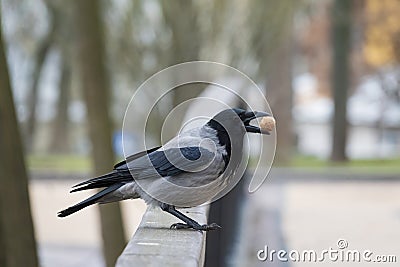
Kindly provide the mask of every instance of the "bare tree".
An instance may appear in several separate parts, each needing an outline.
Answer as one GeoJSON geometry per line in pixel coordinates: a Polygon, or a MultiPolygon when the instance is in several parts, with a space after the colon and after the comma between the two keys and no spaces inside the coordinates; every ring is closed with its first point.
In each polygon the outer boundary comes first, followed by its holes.
{"type": "Polygon", "coordinates": [[[27,102],[28,110],[28,118],[26,127],[25,132],[25,147],[28,151],[32,150],[34,145],[37,121],[36,120],[36,110],[39,94],[39,82],[42,72],[46,58],[54,41],[55,34],[57,29],[56,21],[53,8],[49,5],[47,5],[50,15],[51,19],[49,20],[50,28],[46,35],[39,42],[35,53],[33,57],[33,69],[31,77],[31,87],[29,91],[29,97],[27,102]]]}
{"type": "Polygon", "coordinates": [[[347,96],[350,85],[349,72],[349,62],[350,46],[351,42],[350,38],[351,32],[351,20],[352,0],[335,0],[333,5],[331,17],[332,23],[332,27],[333,57],[332,80],[332,84],[334,103],[334,114],[332,128],[332,134],[333,136],[331,158],[332,161],[343,161],[347,160],[346,152],[347,134],[347,121],[346,117],[347,111],[347,96]]]}
{"type": "Polygon", "coordinates": [[[70,67],[67,61],[65,53],[63,53],[63,60],[61,68],[61,75],[59,83],[58,109],[56,116],[53,123],[53,131],[50,148],[54,152],[66,152],[69,146],[68,133],[68,106],[70,95],[70,90],[71,72],[70,67]]]}
{"type": "MultiPolygon", "coordinates": [[[[166,64],[171,65],[184,62],[198,60],[202,39],[198,22],[199,11],[194,2],[182,0],[178,0],[176,1],[160,1],[163,16],[165,24],[172,34],[172,41],[170,47],[167,52],[166,64]],[[181,19],[176,19],[178,15],[181,19]],[[184,21],[187,23],[182,23],[184,21]]],[[[202,83],[193,83],[178,87],[173,90],[172,106],[175,107],[187,100],[197,97],[207,85],[202,83]]],[[[175,120],[177,128],[181,124],[185,113],[184,111],[180,113],[175,113],[175,120]]],[[[167,132],[166,134],[171,137],[177,133],[167,132]]]]}
{"type": "MultiPolygon", "coordinates": [[[[104,51],[103,30],[100,18],[100,2],[96,0],[89,0],[85,1],[75,0],[75,27],[77,35],[76,44],[77,59],[80,70],[80,76],[87,107],[88,117],[89,132],[92,145],[92,158],[94,163],[95,171],[97,175],[110,171],[112,167],[114,160],[111,138],[112,124],[109,115],[109,109],[110,95],[108,82],[104,59],[104,51]]],[[[125,243],[123,226],[121,212],[118,203],[100,206],[100,212],[103,241],[103,249],[106,262],[108,267],[114,266],[117,258],[123,250],[125,243]]]]}
{"type": "Polygon", "coordinates": [[[276,162],[283,164],[287,164],[291,159],[294,151],[294,141],[292,113],[293,100],[292,87],[292,14],[290,12],[282,23],[278,44],[270,56],[267,68],[267,82],[266,91],[268,99],[277,122],[277,145],[275,157],[276,162]]]}
{"type": "Polygon", "coordinates": [[[275,162],[282,164],[287,164],[290,160],[292,156],[294,148],[294,138],[292,126],[292,61],[293,15],[298,3],[286,0],[278,1],[265,1],[259,0],[250,2],[250,7],[252,15],[249,19],[249,23],[253,29],[251,33],[251,40],[253,53],[260,59],[259,64],[259,73],[266,78],[266,95],[274,115],[277,120],[277,146],[275,158],[275,162]]]}
{"type": "Polygon", "coordinates": [[[72,7],[69,2],[59,1],[58,2],[50,1],[46,4],[52,12],[53,21],[57,26],[57,30],[54,39],[53,47],[59,52],[61,59],[60,68],[59,91],[56,115],[52,123],[52,135],[49,144],[49,151],[59,153],[67,153],[70,146],[68,112],[68,107],[72,93],[71,83],[72,74],[71,64],[72,66],[71,57],[71,43],[73,27],[72,28],[73,21],[72,16],[73,12],[72,7]]]}
{"type": "Polygon", "coordinates": [[[36,245],[32,218],[31,216],[28,186],[28,181],[23,154],[23,152],[13,98],[4,46],[3,46],[1,26],[0,27],[0,133],[0,238],[0,266],[15,267],[38,266],[37,250],[36,245]]]}

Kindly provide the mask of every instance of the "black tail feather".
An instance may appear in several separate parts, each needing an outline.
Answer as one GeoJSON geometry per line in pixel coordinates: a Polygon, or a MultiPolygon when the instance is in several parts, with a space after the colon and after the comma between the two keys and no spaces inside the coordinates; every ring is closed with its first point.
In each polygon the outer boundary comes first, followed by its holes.
{"type": "Polygon", "coordinates": [[[91,179],[78,184],[73,186],[72,188],[74,188],[69,192],[71,193],[84,190],[91,189],[107,187],[111,186],[117,183],[131,182],[133,179],[129,171],[130,170],[114,170],[114,171],[104,175],[97,177],[91,179]]]}
{"type": "Polygon", "coordinates": [[[112,172],[96,177],[85,181],[80,183],[73,186],[72,188],[74,188],[89,184],[95,182],[99,180],[104,180],[108,178],[112,177],[116,175],[115,171],[112,171],[112,172]]]}
{"type": "Polygon", "coordinates": [[[79,187],[80,188],[75,188],[70,191],[70,193],[72,193],[85,190],[92,189],[101,188],[106,187],[111,185],[108,183],[97,183],[95,184],[90,184],[79,187]]]}
{"type": "Polygon", "coordinates": [[[116,183],[104,189],[96,194],[77,204],[59,212],[58,213],[58,217],[65,217],[70,215],[82,209],[98,202],[101,198],[110,193],[114,191],[123,185],[123,183],[116,183]]]}

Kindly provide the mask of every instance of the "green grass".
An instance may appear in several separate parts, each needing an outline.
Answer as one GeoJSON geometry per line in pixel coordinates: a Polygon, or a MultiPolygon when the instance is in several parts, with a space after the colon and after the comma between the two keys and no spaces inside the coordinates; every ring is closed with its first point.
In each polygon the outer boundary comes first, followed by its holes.
{"type": "Polygon", "coordinates": [[[30,155],[27,159],[27,163],[29,168],[31,169],[45,171],[50,171],[71,172],[86,172],[90,171],[91,167],[91,161],[88,156],[74,155],[30,155]]]}
{"type": "Polygon", "coordinates": [[[304,156],[299,155],[294,158],[290,165],[290,167],[302,168],[312,170],[323,170],[327,169],[331,170],[333,169],[347,171],[352,172],[380,174],[379,173],[385,174],[390,173],[390,174],[397,173],[400,175],[400,158],[382,159],[373,159],[351,160],[347,162],[339,163],[333,163],[329,161],[319,159],[314,157],[310,157],[304,156]]]}
{"type": "MultiPolygon", "coordinates": [[[[281,166],[284,167],[290,167],[297,168],[309,171],[335,171],[357,173],[386,174],[400,174],[400,158],[386,159],[351,160],[351,161],[344,163],[333,163],[313,157],[297,155],[288,166],[281,166]]],[[[76,172],[89,172],[91,169],[91,161],[88,156],[74,155],[30,155],[27,162],[30,169],[45,171],[76,172]]],[[[276,167],[282,167],[275,162],[272,166],[276,167]]]]}

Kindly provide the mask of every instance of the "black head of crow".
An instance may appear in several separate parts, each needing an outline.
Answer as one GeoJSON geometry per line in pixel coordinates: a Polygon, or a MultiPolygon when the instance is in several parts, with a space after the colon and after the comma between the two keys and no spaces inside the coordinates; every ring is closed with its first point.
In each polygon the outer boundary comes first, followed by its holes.
{"type": "Polygon", "coordinates": [[[264,112],[248,111],[234,108],[221,111],[201,127],[195,128],[181,133],[162,146],[153,148],[127,157],[125,161],[116,164],[110,173],[83,182],[74,186],[71,192],[99,188],[105,188],[91,197],[58,213],[58,217],[65,217],[95,203],[100,204],[128,199],[141,198],[149,205],[157,206],[180,219],[185,223],[177,223],[170,226],[175,229],[188,228],[205,231],[220,228],[216,223],[202,225],[178,211],[175,207],[181,208],[197,206],[211,200],[217,193],[224,189],[230,177],[235,171],[240,161],[243,145],[243,138],[246,132],[250,133],[269,134],[269,132],[249,123],[253,120],[260,117],[267,117],[271,115],[264,112]]]}

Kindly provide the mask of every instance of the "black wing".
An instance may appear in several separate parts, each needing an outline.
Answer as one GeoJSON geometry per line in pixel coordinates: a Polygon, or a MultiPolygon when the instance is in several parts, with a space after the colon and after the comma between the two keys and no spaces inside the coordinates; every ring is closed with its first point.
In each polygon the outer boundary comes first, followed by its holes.
{"type": "Polygon", "coordinates": [[[121,167],[126,167],[125,165],[130,162],[141,157],[151,153],[155,151],[161,147],[162,146],[157,146],[159,147],[155,147],[146,151],[142,151],[133,155],[128,156],[125,160],[118,163],[114,166],[114,169],[117,169],[121,167]]]}
{"type": "Polygon", "coordinates": [[[161,147],[160,147],[155,147],[146,151],[142,151],[133,155],[127,157],[127,159],[116,164],[113,171],[104,175],[97,177],[91,179],[78,184],[73,186],[74,189],[70,193],[89,189],[108,187],[117,183],[124,183],[134,181],[129,171],[126,166],[127,162],[131,162],[144,156],[155,151],[161,147]]]}
{"type": "Polygon", "coordinates": [[[164,151],[156,150],[160,147],[156,147],[146,151],[140,152],[127,158],[127,160],[116,164],[113,171],[107,174],[85,181],[74,186],[72,192],[90,189],[106,187],[116,184],[127,183],[133,181],[132,173],[138,174],[134,177],[138,179],[153,178],[157,176],[156,171],[161,177],[173,176],[193,170],[206,168],[214,158],[215,154],[205,148],[193,147],[172,148],[164,151]],[[147,154],[148,158],[144,156],[147,154]]]}
{"type": "Polygon", "coordinates": [[[194,171],[200,168],[205,168],[214,158],[214,153],[204,148],[196,147],[183,147],[177,148],[168,149],[164,151],[156,151],[148,155],[153,166],[160,175],[164,177],[167,176],[174,176],[188,171],[194,171]]]}

